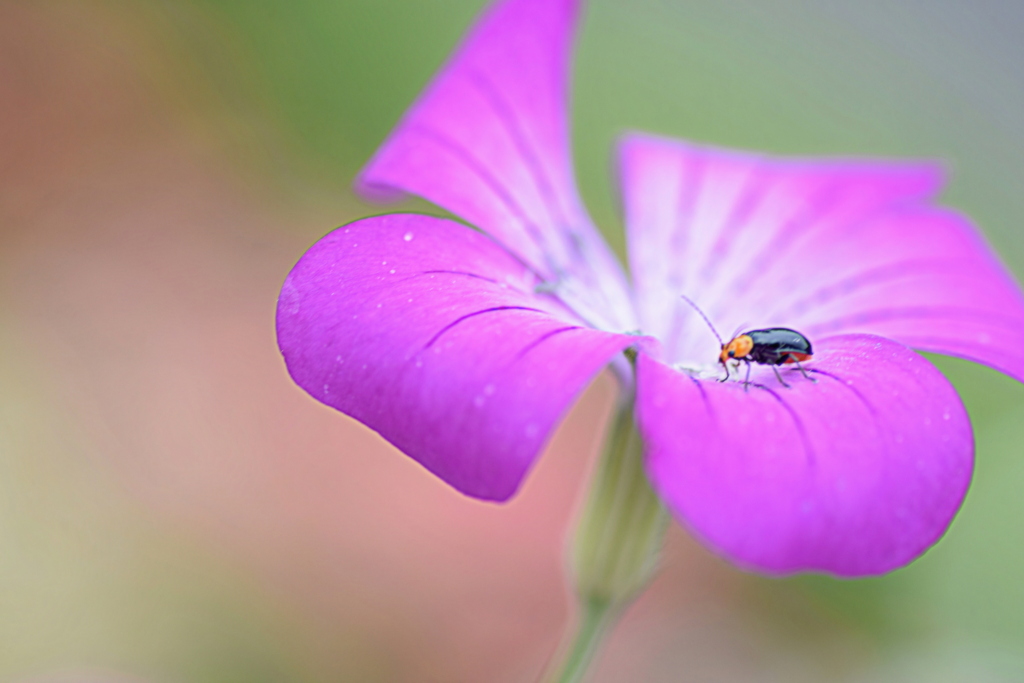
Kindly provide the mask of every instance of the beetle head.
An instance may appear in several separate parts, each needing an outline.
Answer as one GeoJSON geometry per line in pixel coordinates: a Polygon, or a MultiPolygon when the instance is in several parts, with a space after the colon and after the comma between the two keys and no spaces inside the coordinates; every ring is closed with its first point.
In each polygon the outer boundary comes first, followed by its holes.
{"type": "Polygon", "coordinates": [[[744,358],[753,350],[753,339],[748,335],[744,334],[736,337],[726,344],[723,345],[720,356],[720,363],[724,365],[730,360],[744,358]]]}

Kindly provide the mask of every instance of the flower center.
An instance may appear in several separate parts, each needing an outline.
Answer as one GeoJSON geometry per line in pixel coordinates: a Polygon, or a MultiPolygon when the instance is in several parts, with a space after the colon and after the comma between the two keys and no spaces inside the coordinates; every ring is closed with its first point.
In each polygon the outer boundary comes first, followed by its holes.
{"type": "Polygon", "coordinates": [[[690,361],[684,361],[673,364],[672,367],[677,370],[697,379],[721,379],[724,375],[724,371],[721,364],[717,362],[702,363],[690,361]]]}

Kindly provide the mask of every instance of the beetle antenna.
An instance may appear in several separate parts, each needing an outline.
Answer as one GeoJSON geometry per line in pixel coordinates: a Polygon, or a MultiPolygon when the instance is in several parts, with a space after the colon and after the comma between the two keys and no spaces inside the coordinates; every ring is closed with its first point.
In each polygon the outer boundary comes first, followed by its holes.
{"type": "Polygon", "coordinates": [[[709,319],[699,307],[690,298],[685,295],[680,295],[680,297],[690,305],[702,318],[707,324],[720,343],[720,345],[724,347],[725,345],[721,337],[709,319]]]}
{"type": "Polygon", "coordinates": [[[731,339],[735,338],[739,335],[741,331],[750,327],[750,323],[745,322],[737,327],[731,337],[731,339]]]}

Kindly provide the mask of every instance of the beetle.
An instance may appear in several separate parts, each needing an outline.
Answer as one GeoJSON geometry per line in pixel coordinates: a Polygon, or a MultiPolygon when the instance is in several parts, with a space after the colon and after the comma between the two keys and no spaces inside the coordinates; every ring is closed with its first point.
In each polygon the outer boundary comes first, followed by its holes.
{"type": "Polygon", "coordinates": [[[813,351],[810,341],[801,333],[792,329],[779,327],[753,330],[745,332],[736,336],[726,344],[722,344],[719,361],[726,370],[726,377],[720,381],[726,381],[729,377],[729,360],[739,360],[747,363],[747,371],[743,386],[747,388],[752,363],[771,366],[781,384],[788,388],[789,386],[783,379],[778,370],[778,365],[795,364],[805,378],[813,380],[800,363],[813,359],[813,351]]]}
{"type": "Polygon", "coordinates": [[[695,303],[686,296],[682,296],[703,318],[717,338],[721,346],[719,361],[727,373],[720,381],[726,381],[730,378],[729,362],[734,360],[744,362],[748,365],[743,389],[748,388],[752,363],[771,366],[779,382],[785,387],[790,388],[777,369],[779,365],[795,364],[805,378],[815,382],[816,380],[808,375],[801,363],[812,359],[813,353],[811,342],[801,333],[793,329],[780,327],[750,330],[736,335],[727,343],[723,342],[721,337],[708,318],[695,303]]]}

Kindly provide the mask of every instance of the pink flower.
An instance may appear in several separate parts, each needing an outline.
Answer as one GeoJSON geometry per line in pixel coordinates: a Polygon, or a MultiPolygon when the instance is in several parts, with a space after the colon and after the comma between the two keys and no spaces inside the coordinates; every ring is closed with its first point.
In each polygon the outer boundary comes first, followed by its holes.
{"type": "Polygon", "coordinates": [[[633,347],[635,364],[618,363],[628,390],[635,370],[635,408],[650,482],[676,518],[712,549],[743,567],[775,574],[811,570],[852,577],[886,572],[914,560],[942,535],[962,502],[972,474],[973,444],[968,416],[950,383],[910,347],[979,361],[1019,379],[1024,378],[1024,301],[1017,286],[968,220],[933,203],[944,179],[935,164],[858,160],[780,159],[631,133],[619,147],[631,276],[627,277],[587,215],[576,190],[570,156],[567,112],[568,68],[577,3],[572,0],[506,0],[492,6],[363,172],[357,187],[372,198],[419,194],[473,225],[424,215],[394,214],[362,219],[328,234],[302,257],[283,285],[278,311],[278,337],[290,374],[312,396],[370,426],[442,479],[471,497],[501,501],[513,496],[562,415],[594,374],[633,347]],[[798,329],[814,343],[810,382],[790,365],[782,370],[789,388],[779,383],[770,367],[755,366],[748,392],[741,381],[717,382],[718,342],[681,296],[694,298],[722,331],[780,326],[798,329]]]}

